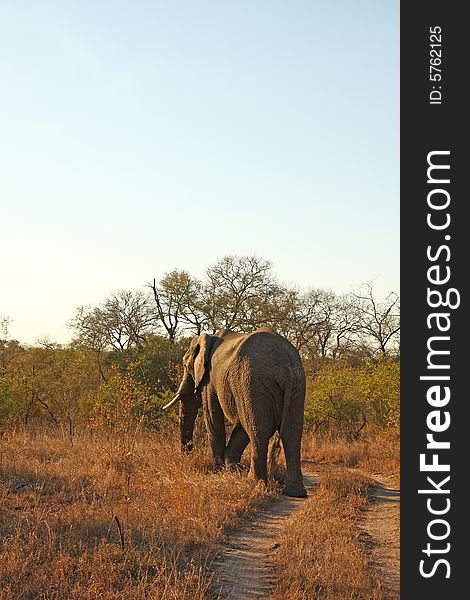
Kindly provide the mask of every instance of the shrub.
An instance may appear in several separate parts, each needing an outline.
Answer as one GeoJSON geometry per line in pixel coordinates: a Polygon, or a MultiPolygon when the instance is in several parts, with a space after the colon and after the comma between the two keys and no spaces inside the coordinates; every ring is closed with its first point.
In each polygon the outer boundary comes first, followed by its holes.
{"type": "Polygon", "coordinates": [[[384,427],[399,425],[399,362],[387,359],[383,359],[377,362],[369,362],[365,366],[357,367],[348,366],[338,363],[325,366],[314,379],[309,377],[307,384],[307,394],[305,420],[307,428],[336,431],[350,438],[357,438],[364,426],[368,423],[384,427]]]}

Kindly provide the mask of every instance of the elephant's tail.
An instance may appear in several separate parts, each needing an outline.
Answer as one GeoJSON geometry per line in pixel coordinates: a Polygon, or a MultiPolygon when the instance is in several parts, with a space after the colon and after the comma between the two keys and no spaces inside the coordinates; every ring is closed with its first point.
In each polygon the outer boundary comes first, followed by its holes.
{"type": "Polygon", "coordinates": [[[283,436],[287,422],[293,395],[293,383],[291,377],[288,377],[284,387],[284,393],[283,406],[280,426],[278,432],[279,430],[279,436],[276,442],[276,446],[279,447],[280,440],[283,436]]]}

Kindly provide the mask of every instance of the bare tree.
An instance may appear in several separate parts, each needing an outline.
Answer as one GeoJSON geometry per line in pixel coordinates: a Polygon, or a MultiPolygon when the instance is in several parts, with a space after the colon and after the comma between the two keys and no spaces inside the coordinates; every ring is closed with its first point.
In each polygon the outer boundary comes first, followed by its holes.
{"type": "Polygon", "coordinates": [[[359,292],[353,294],[356,306],[360,319],[359,329],[367,344],[371,339],[376,351],[385,357],[389,348],[393,343],[398,344],[400,325],[400,305],[398,293],[392,292],[381,302],[376,299],[374,295],[373,285],[370,283],[366,283],[359,292]]]}
{"type": "Polygon", "coordinates": [[[103,309],[109,324],[112,332],[114,325],[116,334],[115,340],[121,350],[131,346],[140,346],[145,344],[147,336],[154,328],[154,319],[150,307],[147,295],[140,291],[133,292],[126,290],[122,290],[113,294],[105,301],[103,309]]]}
{"type": "Polygon", "coordinates": [[[355,305],[351,300],[350,295],[336,295],[330,291],[324,294],[324,301],[322,304],[324,316],[323,326],[320,330],[322,356],[330,356],[334,359],[339,358],[348,352],[356,348],[357,344],[357,336],[360,324],[360,316],[355,305]]]}
{"type": "Polygon", "coordinates": [[[312,290],[302,293],[296,289],[284,287],[275,299],[273,310],[275,315],[274,327],[281,333],[290,340],[293,345],[301,352],[310,346],[311,347],[316,336],[323,322],[323,317],[320,313],[319,309],[322,291],[318,290],[312,290]]]}
{"type": "Polygon", "coordinates": [[[315,293],[315,311],[316,325],[312,333],[312,339],[316,340],[317,344],[317,352],[319,357],[325,358],[328,354],[335,330],[338,304],[336,295],[332,291],[317,290],[315,293]]]}
{"type": "Polygon", "coordinates": [[[155,320],[150,307],[147,295],[139,291],[135,292],[122,290],[112,294],[102,305],[95,307],[78,307],[76,314],[70,325],[77,332],[77,341],[99,352],[109,349],[123,351],[133,346],[139,346],[145,344],[147,335],[152,332],[155,326],[155,320]]]}
{"type": "Polygon", "coordinates": [[[244,331],[266,323],[266,308],[277,286],[271,272],[271,263],[253,256],[226,256],[207,270],[207,282],[204,289],[204,302],[208,324],[215,331],[221,329],[236,329],[244,331]]]}
{"type": "Polygon", "coordinates": [[[155,279],[147,285],[152,291],[156,309],[156,316],[165,330],[171,343],[175,341],[181,327],[185,325],[194,330],[199,334],[202,330],[207,318],[204,313],[202,295],[202,284],[185,270],[174,270],[163,276],[158,285],[155,279]]]}

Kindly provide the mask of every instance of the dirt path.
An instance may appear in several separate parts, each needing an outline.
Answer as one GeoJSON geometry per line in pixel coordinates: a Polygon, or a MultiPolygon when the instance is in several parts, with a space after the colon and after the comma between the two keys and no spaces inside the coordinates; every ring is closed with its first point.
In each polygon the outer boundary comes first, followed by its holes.
{"type": "Polygon", "coordinates": [[[400,492],[398,483],[395,477],[386,477],[379,475],[372,475],[377,483],[370,488],[370,503],[363,526],[364,529],[370,537],[371,545],[372,562],[378,571],[385,590],[394,598],[399,598],[400,578],[400,533],[399,529],[400,499],[400,492]]]}
{"type": "MultiPolygon", "coordinates": [[[[284,496],[267,510],[258,513],[239,530],[232,535],[213,565],[214,573],[212,589],[213,597],[222,600],[242,600],[261,599],[267,597],[275,582],[275,576],[270,566],[269,559],[276,547],[275,539],[290,516],[301,507],[307,499],[291,498],[284,496]]],[[[373,565],[377,568],[384,588],[392,598],[399,598],[399,507],[400,491],[395,479],[378,475],[372,475],[376,484],[371,487],[369,508],[366,513],[363,528],[368,534],[373,565]]],[[[315,491],[319,477],[318,473],[310,472],[304,468],[304,481],[310,498],[315,491]]]]}
{"type": "MultiPolygon", "coordinates": [[[[303,505],[307,498],[292,498],[284,496],[267,510],[260,512],[241,529],[232,535],[227,546],[223,548],[220,556],[214,563],[213,593],[215,597],[221,600],[244,600],[259,599],[267,596],[274,584],[274,576],[269,564],[269,557],[276,547],[275,539],[289,517],[303,505]]],[[[314,473],[304,473],[304,483],[310,497],[316,486],[316,478],[314,473]]]]}

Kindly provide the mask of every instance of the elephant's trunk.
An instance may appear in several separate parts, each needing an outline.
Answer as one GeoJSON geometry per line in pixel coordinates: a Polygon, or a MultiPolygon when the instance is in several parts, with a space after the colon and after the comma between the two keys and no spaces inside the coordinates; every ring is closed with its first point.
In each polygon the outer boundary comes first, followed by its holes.
{"type": "Polygon", "coordinates": [[[195,397],[191,401],[182,401],[180,407],[180,440],[183,451],[190,451],[192,448],[192,441],[195,422],[198,413],[199,405],[195,397]]]}

